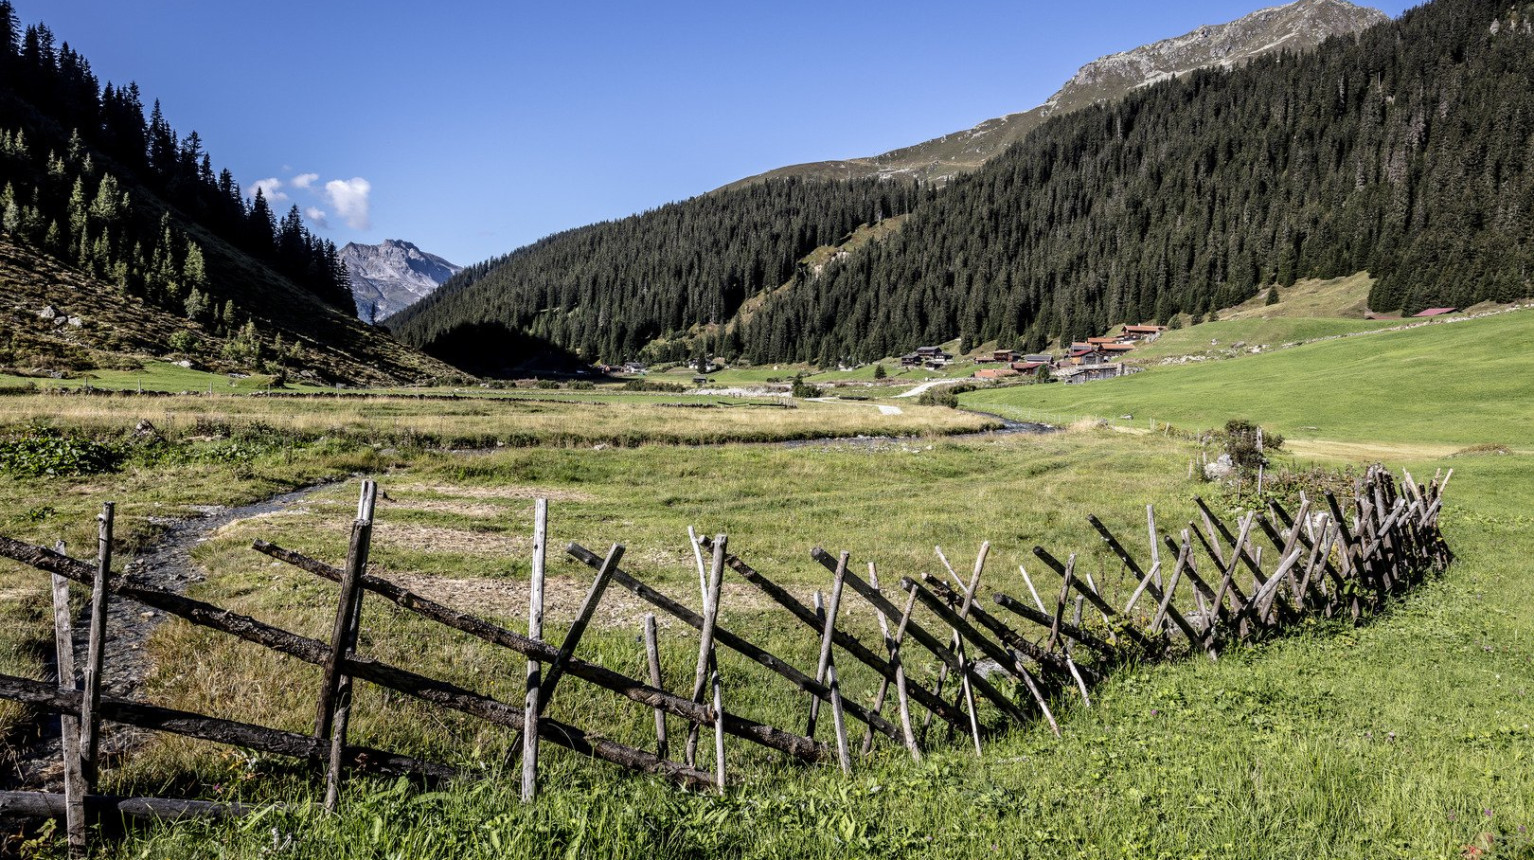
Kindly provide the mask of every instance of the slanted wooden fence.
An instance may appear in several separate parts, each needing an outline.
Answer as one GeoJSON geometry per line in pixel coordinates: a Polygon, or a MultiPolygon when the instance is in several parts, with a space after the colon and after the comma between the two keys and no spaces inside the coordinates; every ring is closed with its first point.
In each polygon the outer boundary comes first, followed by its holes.
{"type": "Polygon", "coordinates": [[[95,795],[99,726],[103,720],[312,761],[325,774],[325,807],[336,809],[345,773],[405,774],[434,782],[463,776],[450,766],[350,742],[353,683],[363,681],[518,732],[524,800],[536,798],[540,742],[549,742],[636,772],[657,775],[688,788],[723,791],[732,780],[725,765],[729,737],[806,764],[833,760],[847,774],[881,737],[919,761],[938,722],[983,754],[985,741],[1008,726],[1040,719],[1059,734],[1051,703],[1072,689],[1090,706],[1092,685],[1123,660],[1158,661],[1198,652],[1214,659],[1233,643],[1256,641],[1314,614],[1358,621],[1451,560],[1436,523],[1450,474],[1423,486],[1374,466],[1358,483],[1350,500],[1302,498],[1293,514],[1274,502],[1229,524],[1197,498],[1198,520],[1165,534],[1147,507],[1148,552],[1139,554],[1095,516],[1088,520],[1135,586],[1123,607],[1114,604],[1072,553],[1062,560],[1039,546],[1032,551],[1049,573],[1043,594],[1025,567],[1019,570],[1027,595],[980,594],[989,545],[984,543],[964,576],[937,550],[943,572],[881,584],[877,565],[815,548],[810,555],[831,577],[808,605],[729,549],[727,536],[691,537],[699,578],[699,610],[658,590],[621,567],[624,545],[614,544],[604,556],[572,543],[566,551],[596,573],[561,646],[543,640],[548,505],[536,502],[527,635],[439,603],[367,572],[377,487],[364,481],[345,562],[338,567],[261,540],[253,549],[340,586],[329,642],[308,638],[188,597],[111,576],[112,504],[104,506],[94,561],[0,537],[0,554],[53,576],[60,682],[42,682],[0,674],[0,696],[62,715],[65,794],[0,793],[0,814],[64,815],[72,853],[84,852],[86,812],[167,817],[243,814],[241,807],[155,798],[106,798],[95,795]],[[313,731],[296,733],[107,697],[100,692],[108,600],[127,599],[321,667],[313,731]],[[516,705],[356,652],[367,594],[451,629],[514,652],[526,661],[525,697],[516,705]],[[655,615],[638,616],[649,677],[633,678],[576,655],[604,595],[614,585],[699,632],[695,671],[674,693],[662,676],[655,615]],[[726,570],[750,583],[819,642],[814,668],[802,668],[719,623],[726,570]],[[548,704],[567,675],[655,712],[655,751],[631,746],[546,716],[548,704]],[[755,681],[720,670],[720,648],[761,666],[806,698],[807,716],[802,734],[730,710],[730,692],[755,681]],[[76,680],[67,590],[70,581],[91,587],[90,631],[82,676],[76,680]],[[838,665],[877,677],[877,692],[867,704],[844,695],[838,665]],[[876,615],[880,641],[863,642],[847,622],[850,603],[859,599],[876,615]],[[667,735],[668,718],[683,720],[688,732],[678,745],[667,735]],[[936,664],[936,677],[914,678],[906,666],[936,664]],[[815,740],[828,709],[833,743],[815,740]],[[706,729],[713,749],[699,757],[706,729]]]}

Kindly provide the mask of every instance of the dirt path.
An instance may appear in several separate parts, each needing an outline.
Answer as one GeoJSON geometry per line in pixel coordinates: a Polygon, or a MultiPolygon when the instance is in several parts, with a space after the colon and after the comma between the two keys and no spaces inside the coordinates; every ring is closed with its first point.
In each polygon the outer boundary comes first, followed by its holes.
{"type": "MultiPolygon", "coordinates": [[[[204,572],[192,559],[193,551],[216,530],[238,521],[284,509],[331,485],[319,484],[240,507],[204,506],[192,508],[201,516],[185,518],[152,518],[152,523],[165,529],[150,549],[125,564],[122,576],[133,583],[180,593],[204,578],[204,572]]],[[[136,698],[150,667],[145,643],[167,616],[129,599],[115,598],[109,603],[104,661],[103,690],[106,696],[136,698]]],[[[0,774],[0,789],[31,789],[62,790],[62,767],[60,759],[59,720],[52,714],[38,721],[0,774]]],[[[103,732],[102,749],[105,757],[119,757],[142,743],[149,733],[123,726],[110,726],[103,732]]],[[[88,613],[75,620],[75,651],[78,656],[86,652],[88,633],[88,613]]]]}

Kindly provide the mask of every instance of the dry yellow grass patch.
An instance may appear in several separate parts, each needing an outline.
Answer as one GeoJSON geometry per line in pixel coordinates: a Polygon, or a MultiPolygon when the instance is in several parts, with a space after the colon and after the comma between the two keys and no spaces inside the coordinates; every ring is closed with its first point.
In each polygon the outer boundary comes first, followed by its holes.
{"type": "Polygon", "coordinates": [[[438,552],[498,556],[525,556],[531,554],[533,541],[530,535],[507,534],[394,522],[379,518],[374,527],[373,540],[375,546],[387,548],[400,548],[438,552]]]}
{"type": "MultiPolygon", "coordinates": [[[[429,599],[466,613],[509,619],[525,619],[528,609],[528,582],[521,580],[500,580],[480,578],[452,578],[422,574],[379,571],[378,575],[429,599]]],[[[604,593],[591,623],[602,628],[637,628],[646,613],[656,613],[658,625],[665,628],[683,624],[619,586],[610,585],[604,593]]],[[[574,619],[591,585],[591,580],[577,577],[548,577],[545,582],[545,622],[552,631],[567,628],[574,619]]],[[[736,581],[722,584],[721,608],[726,612],[759,612],[779,609],[776,605],[752,584],[736,581]]],[[[661,590],[670,597],[701,612],[699,595],[673,587],[661,590]]],[[[789,589],[808,605],[812,595],[789,589]]],[[[509,622],[510,629],[522,630],[515,622],[509,622]]]]}
{"type": "Polygon", "coordinates": [[[411,495],[423,493],[456,498],[519,500],[528,500],[543,498],[553,501],[592,501],[596,498],[588,493],[568,490],[519,486],[476,486],[433,484],[408,484],[385,488],[390,495],[399,496],[407,506],[417,506],[417,500],[405,498],[411,495]]]}
{"type": "Polygon", "coordinates": [[[1422,443],[1350,442],[1327,440],[1307,440],[1285,439],[1284,450],[1301,457],[1358,462],[1427,460],[1446,457],[1458,451],[1460,446],[1422,443]]]}

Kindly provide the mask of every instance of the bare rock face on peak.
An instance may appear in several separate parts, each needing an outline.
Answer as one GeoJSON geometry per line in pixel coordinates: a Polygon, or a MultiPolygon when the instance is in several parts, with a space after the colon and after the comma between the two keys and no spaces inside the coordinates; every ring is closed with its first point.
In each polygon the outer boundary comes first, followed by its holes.
{"type": "Polygon", "coordinates": [[[1334,36],[1354,34],[1389,19],[1382,11],[1341,0],[1298,0],[1289,4],[1262,9],[1229,23],[1200,27],[1186,34],[1104,57],[1085,65],[1042,106],[985,121],[972,128],[872,157],[809,163],[781,168],[731,184],[725,188],[741,187],[770,178],[789,177],[840,179],[907,177],[941,184],[956,174],[972,171],[1019,140],[1050,117],[1122,97],[1136,89],[1203,68],[1229,68],[1273,51],[1305,51],[1334,36]]]}
{"type": "Polygon", "coordinates": [[[339,254],[347,268],[359,318],[365,322],[376,323],[425,297],[463,268],[435,255],[424,252],[408,241],[390,239],[376,245],[347,244],[339,254]]]}

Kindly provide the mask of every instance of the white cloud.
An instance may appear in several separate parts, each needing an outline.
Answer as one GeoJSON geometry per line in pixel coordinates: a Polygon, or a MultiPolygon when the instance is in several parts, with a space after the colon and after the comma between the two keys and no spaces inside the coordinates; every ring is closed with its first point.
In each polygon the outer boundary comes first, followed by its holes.
{"type": "Polygon", "coordinates": [[[333,180],[326,183],[325,187],[326,195],[335,213],[354,229],[366,230],[371,228],[369,195],[371,190],[371,184],[364,178],[356,177],[350,180],[333,180]]]}
{"type": "Polygon", "coordinates": [[[271,203],[288,199],[288,195],[280,190],[283,185],[282,181],[274,176],[252,182],[250,194],[253,199],[256,191],[260,191],[267,202],[271,203]]]}
{"type": "Polygon", "coordinates": [[[304,173],[296,176],[290,180],[290,184],[295,188],[304,189],[308,189],[315,180],[319,178],[317,173],[304,173]]]}
{"type": "Polygon", "coordinates": [[[321,228],[328,228],[327,213],[317,207],[310,206],[306,208],[304,213],[312,223],[321,228]]]}

